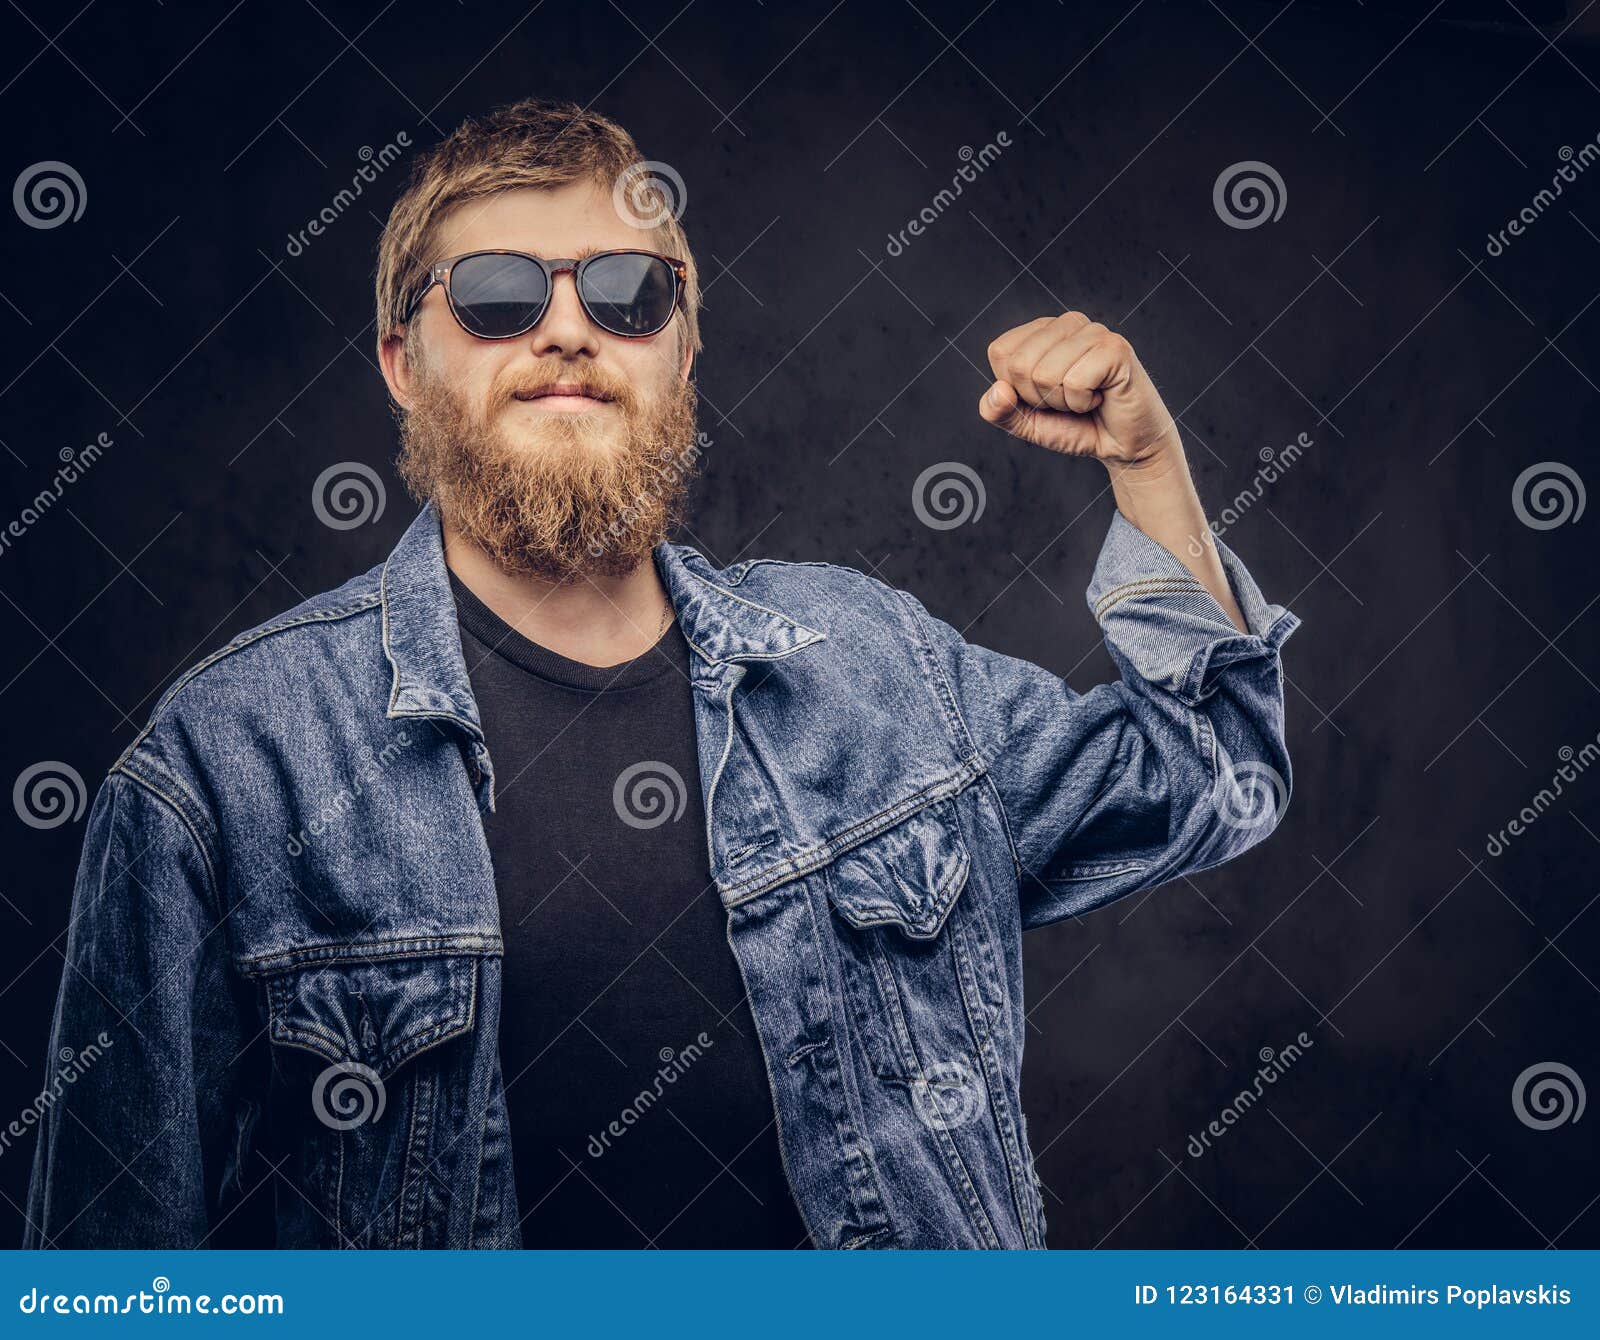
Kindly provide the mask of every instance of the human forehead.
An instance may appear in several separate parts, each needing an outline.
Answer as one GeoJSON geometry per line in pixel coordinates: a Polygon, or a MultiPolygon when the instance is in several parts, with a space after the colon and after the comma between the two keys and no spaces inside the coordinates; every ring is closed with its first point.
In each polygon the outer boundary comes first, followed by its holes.
{"type": "Polygon", "coordinates": [[[630,226],[616,211],[610,192],[591,182],[577,182],[551,189],[519,188],[457,205],[441,222],[429,262],[475,250],[500,249],[523,251],[542,256],[578,258],[602,250],[652,248],[653,233],[630,226]]]}

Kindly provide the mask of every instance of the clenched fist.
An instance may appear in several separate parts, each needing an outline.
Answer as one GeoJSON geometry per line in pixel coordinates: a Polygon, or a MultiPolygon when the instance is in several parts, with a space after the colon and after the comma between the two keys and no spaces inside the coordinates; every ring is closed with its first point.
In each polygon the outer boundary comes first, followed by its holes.
{"type": "Polygon", "coordinates": [[[988,358],[996,380],[980,401],[979,415],[1023,440],[1064,454],[1095,457],[1110,466],[1144,465],[1181,450],[1175,423],[1129,341],[1077,311],[1038,319],[1006,331],[989,346],[988,358]]]}

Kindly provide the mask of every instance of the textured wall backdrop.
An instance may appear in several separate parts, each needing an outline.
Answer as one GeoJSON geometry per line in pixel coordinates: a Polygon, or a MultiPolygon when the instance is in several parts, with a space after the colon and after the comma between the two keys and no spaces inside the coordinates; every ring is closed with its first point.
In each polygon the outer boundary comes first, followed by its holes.
{"type": "Polygon", "coordinates": [[[91,794],[176,672],[245,627],[382,559],[412,514],[390,468],[395,441],[371,347],[374,241],[412,152],[470,114],[535,91],[595,104],[679,175],[707,286],[702,423],[712,440],[688,538],[722,563],[757,554],[851,563],[914,591],[972,639],[1045,664],[1083,689],[1110,671],[1081,594],[1111,511],[1100,470],[1012,442],[976,419],[988,340],[1020,320],[1080,307],[1130,336],[1181,421],[1202,495],[1269,594],[1306,620],[1286,651],[1296,796],[1277,836],[1236,864],[1031,937],[1026,1098],[1056,1246],[1600,1246],[1600,1159],[1579,1096],[1600,1079],[1600,884],[1600,677],[1594,426],[1600,395],[1600,53],[1555,3],[1257,4],[868,3],[539,6],[310,3],[66,8],[21,0],[0,15],[12,204],[0,290],[0,709],[5,710],[0,880],[0,1236],[15,1241],[33,1139],[3,1132],[53,1080],[45,1045],[81,831],[73,779],[91,794]],[[324,471],[354,461],[382,481],[382,513],[348,530],[324,525],[313,497],[324,471]],[[949,529],[924,525],[913,502],[920,475],[956,462],[981,480],[982,512],[949,529]],[[1193,1141],[1302,1032],[1310,1042],[1209,1147],[1193,1141]]]}

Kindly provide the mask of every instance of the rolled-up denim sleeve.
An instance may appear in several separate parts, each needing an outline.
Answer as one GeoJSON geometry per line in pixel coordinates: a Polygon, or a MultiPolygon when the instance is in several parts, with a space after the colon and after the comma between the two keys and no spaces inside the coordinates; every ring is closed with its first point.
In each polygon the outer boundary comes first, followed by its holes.
{"type": "Polygon", "coordinates": [[[1086,595],[1121,679],[1077,693],[1061,677],[1037,665],[975,645],[916,605],[929,625],[934,657],[950,682],[963,724],[997,793],[1017,861],[1023,927],[1044,925],[1230,859],[1266,837],[1281,818],[1293,786],[1285,737],[1281,648],[1300,621],[1283,607],[1269,603],[1238,557],[1218,540],[1217,550],[1248,629],[1240,633],[1211,594],[1173,555],[1118,514],[1112,522],[1086,595]]]}
{"type": "Polygon", "coordinates": [[[248,1025],[229,989],[226,937],[215,907],[215,883],[206,853],[172,796],[117,771],[103,785],[91,812],[74,892],[44,1088],[31,1108],[39,1130],[27,1207],[24,1246],[69,1248],[190,1247],[204,1244],[221,1218],[239,1099],[236,1080],[248,1025]]]}

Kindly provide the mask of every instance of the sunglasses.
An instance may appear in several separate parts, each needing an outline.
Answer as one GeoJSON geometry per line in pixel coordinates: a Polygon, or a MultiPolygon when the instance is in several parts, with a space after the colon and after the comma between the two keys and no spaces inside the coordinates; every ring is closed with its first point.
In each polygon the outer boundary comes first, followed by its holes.
{"type": "Polygon", "coordinates": [[[573,273],[580,302],[589,319],[603,331],[626,338],[646,338],[660,333],[669,324],[684,294],[688,268],[683,261],[650,252],[631,250],[602,251],[581,259],[545,258],[509,250],[485,250],[445,259],[431,267],[429,279],[409,304],[404,320],[409,323],[426,294],[437,284],[444,288],[451,313],[464,331],[478,338],[492,340],[512,339],[534,329],[546,314],[557,274],[573,273]]]}

